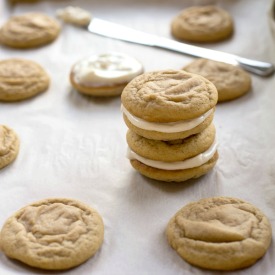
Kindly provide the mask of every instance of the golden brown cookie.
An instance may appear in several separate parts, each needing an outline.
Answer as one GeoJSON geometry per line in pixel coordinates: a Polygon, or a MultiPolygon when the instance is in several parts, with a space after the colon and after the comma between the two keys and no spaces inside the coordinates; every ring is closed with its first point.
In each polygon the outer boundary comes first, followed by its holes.
{"type": "Polygon", "coordinates": [[[182,258],[191,264],[207,269],[220,270],[233,270],[247,267],[253,264],[265,254],[270,244],[272,235],[271,226],[267,218],[261,211],[251,204],[240,199],[225,197],[215,197],[200,200],[196,202],[190,203],[178,211],[169,223],[166,231],[168,240],[170,244],[182,258]]]}
{"type": "Polygon", "coordinates": [[[110,52],[111,53],[95,54],[79,61],[72,67],[70,75],[70,80],[73,87],[79,92],[87,95],[103,97],[114,96],[120,95],[125,86],[135,77],[143,72],[143,67],[141,63],[135,59],[125,54],[110,52]]]}
{"type": "Polygon", "coordinates": [[[98,212],[81,202],[72,199],[58,198],[51,198],[42,200],[31,204],[24,207],[18,211],[6,221],[1,231],[1,247],[4,253],[9,257],[20,261],[37,268],[52,270],[59,270],[72,268],[83,263],[95,254],[102,244],[104,233],[104,227],[102,219],[98,212]]]}
{"type": "Polygon", "coordinates": [[[58,9],[56,13],[58,18],[62,20],[63,22],[81,27],[87,27],[91,21],[92,16],[90,12],[84,9],[74,6],[68,6],[62,9],[58,9]]]}
{"type": "Polygon", "coordinates": [[[195,6],[183,10],[173,19],[171,25],[171,29],[172,35],[176,38],[180,40],[185,40],[193,42],[214,42],[226,39],[233,33],[233,22],[232,18],[229,13],[222,9],[215,6],[195,6]]]}
{"type": "Polygon", "coordinates": [[[127,132],[127,142],[129,146],[128,151],[128,157],[130,160],[133,167],[142,174],[153,179],[165,181],[173,181],[177,182],[199,177],[208,172],[215,164],[218,158],[217,149],[217,144],[215,140],[215,128],[212,123],[210,126],[198,134],[182,139],[167,141],[151,140],[138,135],[130,130],[127,132]]]}
{"type": "Polygon", "coordinates": [[[44,91],[48,88],[50,80],[49,77],[43,68],[38,64],[33,61],[22,59],[8,59],[0,61],[0,101],[16,101],[21,100],[32,97],[44,91]]]}
{"type": "Polygon", "coordinates": [[[248,92],[251,88],[251,78],[249,74],[239,67],[224,63],[205,59],[197,59],[189,64],[183,68],[186,71],[191,73],[198,74],[206,78],[213,83],[216,87],[218,91],[218,100],[219,102],[231,100],[239,97],[243,95],[248,92]]]}
{"type": "Polygon", "coordinates": [[[58,22],[54,19],[45,14],[39,13],[29,13],[25,14],[11,17],[0,29],[0,43],[7,46],[15,48],[31,48],[41,46],[49,43],[56,39],[60,31],[60,26],[58,22]]]}
{"type": "Polygon", "coordinates": [[[133,79],[124,89],[121,97],[122,103],[122,109],[125,122],[130,129],[140,135],[150,139],[161,140],[167,140],[180,139],[200,132],[210,124],[213,118],[214,108],[217,102],[217,91],[214,85],[204,78],[198,75],[192,74],[179,70],[169,70],[165,71],[160,71],[145,73],[133,79]]]}
{"type": "Polygon", "coordinates": [[[8,165],[13,161],[14,161],[18,154],[19,148],[19,139],[17,135],[13,130],[6,126],[2,125],[0,125],[0,169],[8,165]]]}

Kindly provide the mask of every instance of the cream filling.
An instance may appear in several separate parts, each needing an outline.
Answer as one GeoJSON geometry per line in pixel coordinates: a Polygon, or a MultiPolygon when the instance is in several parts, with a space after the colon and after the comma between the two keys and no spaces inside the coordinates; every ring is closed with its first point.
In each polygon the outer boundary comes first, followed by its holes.
{"type": "Polygon", "coordinates": [[[135,126],[144,130],[155,131],[165,133],[175,133],[189,130],[194,128],[203,122],[206,118],[210,116],[213,111],[213,109],[211,109],[204,114],[197,118],[193,119],[183,120],[176,122],[163,123],[153,122],[146,121],[133,115],[128,111],[126,109],[123,105],[121,105],[121,109],[131,123],[135,126]]]}
{"type": "Polygon", "coordinates": [[[137,154],[128,147],[127,156],[128,159],[133,160],[137,160],[148,166],[164,170],[180,170],[198,167],[209,161],[214,155],[217,150],[218,144],[216,140],[215,140],[213,144],[204,152],[194,157],[187,159],[183,161],[172,162],[168,162],[152,160],[143,157],[137,154]]]}
{"type": "Polygon", "coordinates": [[[81,60],[75,64],[73,68],[73,72],[74,78],[76,82],[86,86],[110,86],[116,84],[127,83],[135,77],[143,72],[143,67],[141,63],[135,59],[127,55],[119,53],[111,52],[110,53],[100,54],[96,54],[81,60]]]}
{"type": "Polygon", "coordinates": [[[65,8],[57,10],[56,15],[57,13],[57,17],[64,21],[66,23],[73,24],[79,26],[87,26],[90,22],[92,17],[90,13],[90,12],[87,11],[78,7],[69,6],[65,8]]]}

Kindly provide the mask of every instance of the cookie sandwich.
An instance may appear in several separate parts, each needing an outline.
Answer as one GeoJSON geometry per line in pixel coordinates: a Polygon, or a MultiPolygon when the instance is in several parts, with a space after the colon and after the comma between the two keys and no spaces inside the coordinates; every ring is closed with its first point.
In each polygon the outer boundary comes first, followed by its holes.
{"type": "Polygon", "coordinates": [[[122,109],[124,120],[129,129],[146,138],[158,140],[170,140],[181,139],[200,132],[209,126],[213,120],[215,108],[217,101],[217,91],[214,85],[209,81],[198,75],[188,73],[178,70],[168,70],[166,71],[159,71],[146,73],[137,77],[126,86],[121,96],[122,104],[122,109]]]}
{"type": "Polygon", "coordinates": [[[212,122],[217,101],[217,91],[214,85],[203,77],[182,71],[171,70],[146,73],[137,77],[126,86],[121,96],[122,102],[122,109],[125,122],[129,129],[127,135],[128,151],[127,155],[130,160],[132,166],[143,175],[153,179],[169,182],[173,181],[179,182],[198,177],[203,175],[213,168],[218,158],[217,145],[215,134],[215,128],[212,122]]]}
{"type": "Polygon", "coordinates": [[[209,124],[211,125],[198,134],[184,139],[165,141],[147,139],[134,133],[135,132],[129,130],[127,134],[128,151],[127,156],[130,160],[132,166],[143,175],[158,180],[170,182],[171,181],[179,182],[187,180],[191,178],[197,178],[203,175],[213,168],[218,158],[217,146],[218,145],[215,139],[215,128],[213,124],[209,124]]]}
{"type": "Polygon", "coordinates": [[[135,77],[143,73],[143,67],[141,63],[133,57],[121,53],[109,52],[111,53],[95,54],[82,59],[74,64],[71,70],[70,77],[70,81],[75,90],[83,94],[93,96],[101,97],[116,96],[120,95],[125,86],[135,77]]]}
{"type": "Polygon", "coordinates": [[[272,236],[272,231],[270,223],[267,217],[256,207],[250,203],[237,198],[223,197],[214,197],[199,200],[188,204],[178,211],[171,219],[167,227],[166,233],[169,243],[184,260],[193,265],[203,268],[215,270],[222,270],[229,271],[244,268],[252,265],[266,253],[270,245],[272,236]]]}

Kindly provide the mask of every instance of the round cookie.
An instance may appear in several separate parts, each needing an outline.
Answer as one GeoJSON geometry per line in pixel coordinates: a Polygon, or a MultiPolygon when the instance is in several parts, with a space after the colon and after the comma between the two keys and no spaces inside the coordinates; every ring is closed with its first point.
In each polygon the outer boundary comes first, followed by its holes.
{"type": "Polygon", "coordinates": [[[76,25],[76,26],[87,27],[91,21],[91,19],[92,17],[90,12],[81,8],[73,6],[68,6],[68,7],[61,9],[57,10],[57,17],[66,23],[76,25]]]}
{"type": "Polygon", "coordinates": [[[251,88],[251,78],[249,74],[239,67],[224,63],[205,59],[197,59],[186,66],[182,69],[188,72],[198,74],[206,78],[210,81],[216,86],[218,93],[218,102],[226,101],[234,99],[239,97],[243,95],[248,92],[251,88]]]}
{"type": "Polygon", "coordinates": [[[142,174],[150,178],[168,182],[173,181],[177,182],[199,177],[208,172],[215,164],[218,158],[217,148],[217,144],[215,140],[215,128],[212,123],[210,126],[198,134],[183,139],[168,141],[151,140],[138,135],[130,130],[127,133],[127,142],[129,146],[128,151],[128,157],[130,160],[133,167],[142,174]]]}
{"type": "Polygon", "coordinates": [[[233,22],[232,18],[229,13],[222,9],[215,6],[193,6],[182,11],[172,20],[171,27],[171,32],[174,37],[180,40],[185,40],[193,42],[214,42],[226,39],[233,33],[233,22]]]}
{"type": "Polygon", "coordinates": [[[102,219],[98,212],[81,202],[72,199],[58,198],[51,198],[42,200],[31,204],[24,207],[18,211],[6,221],[0,233],[2,251],[9,257],[15,259],[37,268],[52,270],[57,270],[68,269],[79,265],[94,255],[102,244],[104,235],[104,227],[102,219]]]}
{"type": "Polygon", "coordinates": [[[167,237],[170,244],[182,258],[191,264],[203,268],[217,270],[233,270],[247,267],[253,264],[265,254],[270,244],[272,235],[271,230],[271,226],[267,218],[261,211],[251,204],[240,199],[225,197],[215,197],[200,200],[196,202],[190,203],[178,211],[170,221],[167,227],[167,237]]]}
{"type": "Polygon", "coordinates": [[[0,125],[0,169],[3,168],[8,165],[13,161],[14,161],[18,154],[19,148],[19,139],[15,132],[13,130],[6,126],[2,125],[0,125]]]}
{"type": "Polygon", "coordinates": [[[213,118],[214,108],[217,102],[218,95],[215,86],[206,79],[198,75],[188,73],[181,70],[168,70],[166,71],[158,71],[146,73],[139,76],[132,80],[124,89],[121,98],[123,115],[125,122],[130,129],[140,135],[149,139],[162,140],[168,140],[181,139],[200,132],[204,129],[209,126],[213,118]]]}
{"type": "Polygon", "coordinates": [[[58,22],[54,19],[44,14],[40,13],[29,13],[25,14],[11,17],[0,29],[0,43],[7,46],[15,48],[31,48],[41,46],[49,43],[56,39],[60,31],[60,26],[58,22]]]}
{"type": "Polygon", "coordinates": [[[38,64],[32,61],[23,59],[8,59],[0,61],[0,101],[16,101],[26,99],[34,96],[44,91],[48,88],[50,81],[49,77],[42,67],[38,64]]]}
{"type": "Polygon", "coordinates": [[[104,97],[120,95],[125,86],[135,77],[139,75],[143,72],[143,67],[141,63],[135,59],[125,54],[110,52],[111,53],[96,54],[83,59],[78,62],[72,67],[70,75],[70,80],[73,87],[79,92],[87,95],[104,97]]]}

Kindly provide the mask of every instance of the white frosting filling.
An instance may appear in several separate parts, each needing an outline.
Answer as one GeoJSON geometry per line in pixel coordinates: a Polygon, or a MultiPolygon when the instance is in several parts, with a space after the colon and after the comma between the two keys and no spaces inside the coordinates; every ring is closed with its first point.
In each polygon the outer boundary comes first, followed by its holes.
{"type": "Polygon", "coordinates": [[[63,9],[57,10],[56,15],[57,13],[57,17],[64,21],[66,23],[68,23],[80,26],[86,26],[90,23],[92,16],[90,15],[92,14],[87,11],[78,7],[69,6],[63,9]]]}
{"type": "Polygon", "coordinates": [[[122,104],[121,108],[123,112],[131,123],[135,126],[144,130],[155,131],[166,133],[175,133],[189,130],[194,128],[203,122],[213,111],[213,109],[211,109],[204,114],[197,118],[193,119],[183,120],[175,122],[164,123],[152,122],[146,121],[133,115],[128,111],[126,109],[122,104]]]}
{"type": "Polygon", "coordinates": [[[214,155],[217,150],[218,144],[215,139],[213,144],[204,152],[194,157],[187,159],[183,161],[172,162],[168,162],[152,160],[143,157],[137,154],[128,147],[127,156],[127,158],[131,160],[135,159],[141,162],[146,165],[156,168],[164,170],[180,170],[198,167],[209,161],[214,155]]]}
{"type": "Polygon", "coordinates": [[[76,82],[86,86],[90,86],[94,87],[99,86],[110,86],[116,84],[128,83],[130,81],[135,77],[143,72],[143,67],[141,63],[135,59],[129,56],[124,54],[111,52],[111,53],[100,54],[96,54],[84,59],[80,61],[74,65],[73,70],[74,79],[76,82]]]}

